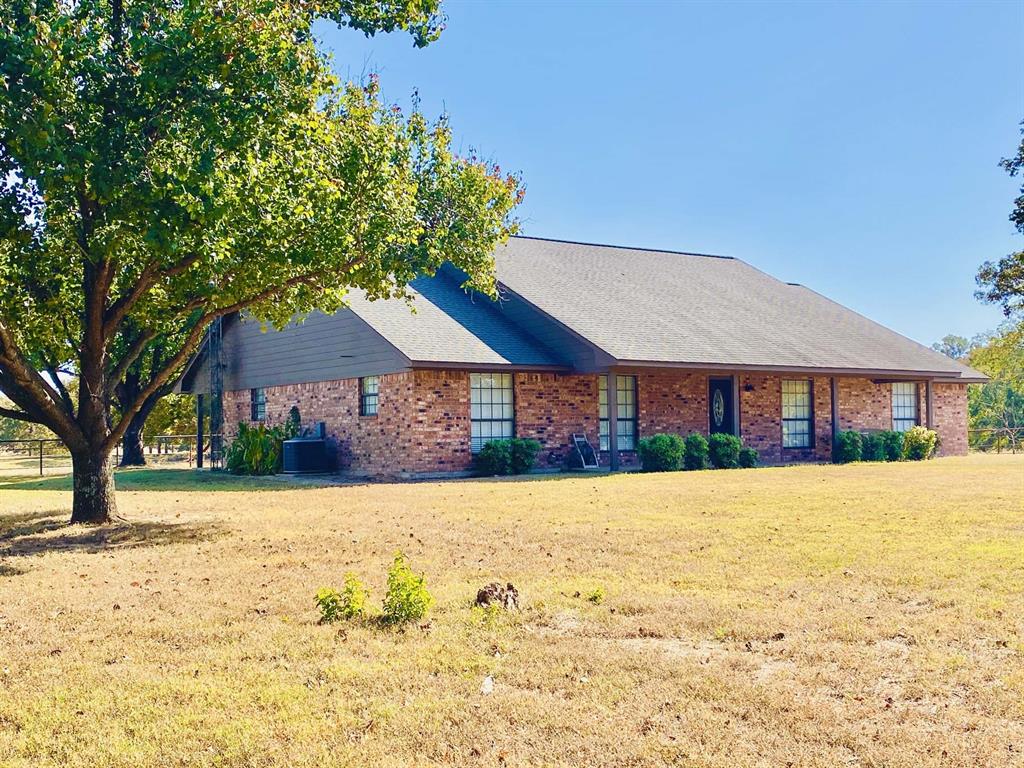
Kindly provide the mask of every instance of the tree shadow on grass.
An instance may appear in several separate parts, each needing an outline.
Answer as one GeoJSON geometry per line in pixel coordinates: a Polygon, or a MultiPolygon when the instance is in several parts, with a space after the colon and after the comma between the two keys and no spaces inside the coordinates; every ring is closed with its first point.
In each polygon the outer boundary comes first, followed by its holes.
{"type": "Polygon", "coordinates": [[[0,516],[0,548],[2,548],[5,542],[22,537],[38,535],[68,525],[67,514],[53,511],[34,512],[12,515],[0,516]]]}
{"type": "Polygon", "coordinates": [[[185,543],[196,543],[211,540],[227,533],[226,529],[214,523],[174,523],[159,521],[120,522],[104,526],[86,526],[69,524],[66,511],[51,511],[0,517],[0,575],[15,575],[21,571],[3,562],[5,558],[23,557],[47,553],[78,551],[92,553],[185,543]]]}
{"type": "MultiPolygon", "coordinates": [[[[118,491],[163,491],[184,492],[284,490],[294,487],[286,478],[280,476],[262,477],[245,477],[222,472],[211,472],[206,470],[140,468],[115,471],[115,486],[118,491]]],[[[0,490],[45,491],[72,491],[71,475],[54,475],[54,476],[31,478],[22,477],[6,479],[0,477],[0,490]]]]}

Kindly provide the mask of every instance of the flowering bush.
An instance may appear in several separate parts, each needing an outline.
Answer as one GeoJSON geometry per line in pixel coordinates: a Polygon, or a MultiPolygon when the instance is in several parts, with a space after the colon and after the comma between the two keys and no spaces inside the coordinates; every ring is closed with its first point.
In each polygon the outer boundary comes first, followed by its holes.
{"type": "Polygon", "coordinates": [[[921,426],[914,426],[905,432],[903,436],[903,459],[908,460],[924,460],[933,456],[938,445],[938,436],[936,432],[921,426]]]}

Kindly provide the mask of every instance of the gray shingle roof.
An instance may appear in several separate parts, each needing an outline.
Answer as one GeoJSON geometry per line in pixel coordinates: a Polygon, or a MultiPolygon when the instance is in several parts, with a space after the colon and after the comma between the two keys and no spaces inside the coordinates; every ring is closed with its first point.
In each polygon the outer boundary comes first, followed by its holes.
{"type": "Polygon", "coordinates": [[[564,365],[542,345],[503,316],[489,298],[464,292],[456,279],[440,274],[433,278],[419,278],[411,284],[415,315],[406,302],[399,300],[368,301],[362,292],[354,291],[349,297],[349,305],[354,312],[414,363],[442,362],[481,365],[504,365],[560,367],[564,365]]]}
{"type": "Polygon", "coordinates": [[[981,374],[856,313],[804,287],[782,282],[738,259],[518,237],[495,252],[499,282],[620,361],[881,371],[939,373],[953,377],[984,378],[981,374]]]}

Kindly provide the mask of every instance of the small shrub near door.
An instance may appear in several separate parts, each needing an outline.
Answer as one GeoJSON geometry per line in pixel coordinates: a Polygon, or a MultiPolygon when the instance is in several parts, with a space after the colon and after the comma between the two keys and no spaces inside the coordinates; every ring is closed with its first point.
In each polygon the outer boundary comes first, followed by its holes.
{"type": "Polygon", "coordinates": [[[708,441],[709,449],[709,457],[712,467],[720,469],[736,468],[738,464],[740,451],[742,446],[740,439],[734,435],[723,433],[716,433],[711,435],[708,441]]]}
{"type": "Polygon", "coordinates": [[[852,430],[839,432],[836,436],[833,454],[833,461],[840,464],[860,461],[862,457],[862,449],[863,439],[860,433],[852,430]]]}
{"type": "Polygon", "coordinates": [[[928,459],[932,457],[936,450],[938,443],[938,436],[936,432],[921,426],[913,426],[903,434],[903,459],[912,461],[928,459]]]}
{"type": "Polygon", "coordinates": [[[413,572],[403,553],[397,552],[387,577],[387,590],[383,605],[383,620],[389,624],[400,624],[422,619],[435,601],[425,586],[425,578],[413,572]]]}
{"type": "Polygon", "coordinates": [[[702,470],[708,468],[709,458],[709,445],[707,439],[702,435],[698,433],[692,433],[685,438],[684,444],[683,467],[687,470],[702,470]]]}
{"type": "Polygon", "coordinates": [[[638,451],[642,470],[646,472],[656,472],[673,471],[681,469],[684,455],[684,441],[680,436],[673,434],[658,434],[639,440],[638,451]]]}
{"type": "Polygon", "coordinates": [[[738,465],[742,468],[754,468],[758,466],[759,460],[759,455],[756,449],[749,447],[742,447],[739,452],[738,459],[738,465]]]}

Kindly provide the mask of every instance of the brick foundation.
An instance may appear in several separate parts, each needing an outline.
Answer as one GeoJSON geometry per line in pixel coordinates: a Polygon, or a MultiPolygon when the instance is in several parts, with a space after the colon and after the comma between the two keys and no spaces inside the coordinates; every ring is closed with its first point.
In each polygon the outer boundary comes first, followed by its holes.
{"type": "MultiPolygon", "coordinates": [[[[471,468],[469,372],[463,371],[419,370],[381,376],[377,416],[359,416],[358,379],[346,379],[266,388],[266,422],[271,425],[284,423],[293,404],[298,406],[304,426],[323,421],[337,449],[338,468],[379,476],[464,471],[471,468]]],[[[516,436],[537,439],[542,446],[537,465],[552,468],[564,466],[572,433],[585,433],[596,449],[599,441],[598,375],[519,372],[514,375],[516,436]]],[[[738,375],[740,430],[744,443],[757,449],[764,464],[829,460],[831,455],[831,383],[828,377],[812,377],[813,447],[806,449],[781,448],[781,376],[765,374],[738,375]]],[[[640,437],[667,431],[682,435],[708,432],[708,373],[678,371],[622,370],[637,377],[637,417],[640,437]]],[[[891,386],[866,379],[839,378],[839,429],[874,430],[891,428],[891,386]]],[[[933,384],[933,426],[940,434],[942,455],[965,454],[967,449],[967,400],[965,384],[933,384]]],[[[249,422],[250,392],[225,392],[226,434],[233,436],[238,421],[249,422]]],[[[636,466],[635,452],[620,452],[622,466],[636,466]]],[[[919,385],[921,422],[926,420],[925,385],[919,385]]],[[[600,463],[609,463],[606,451],[600,463]]]]}

